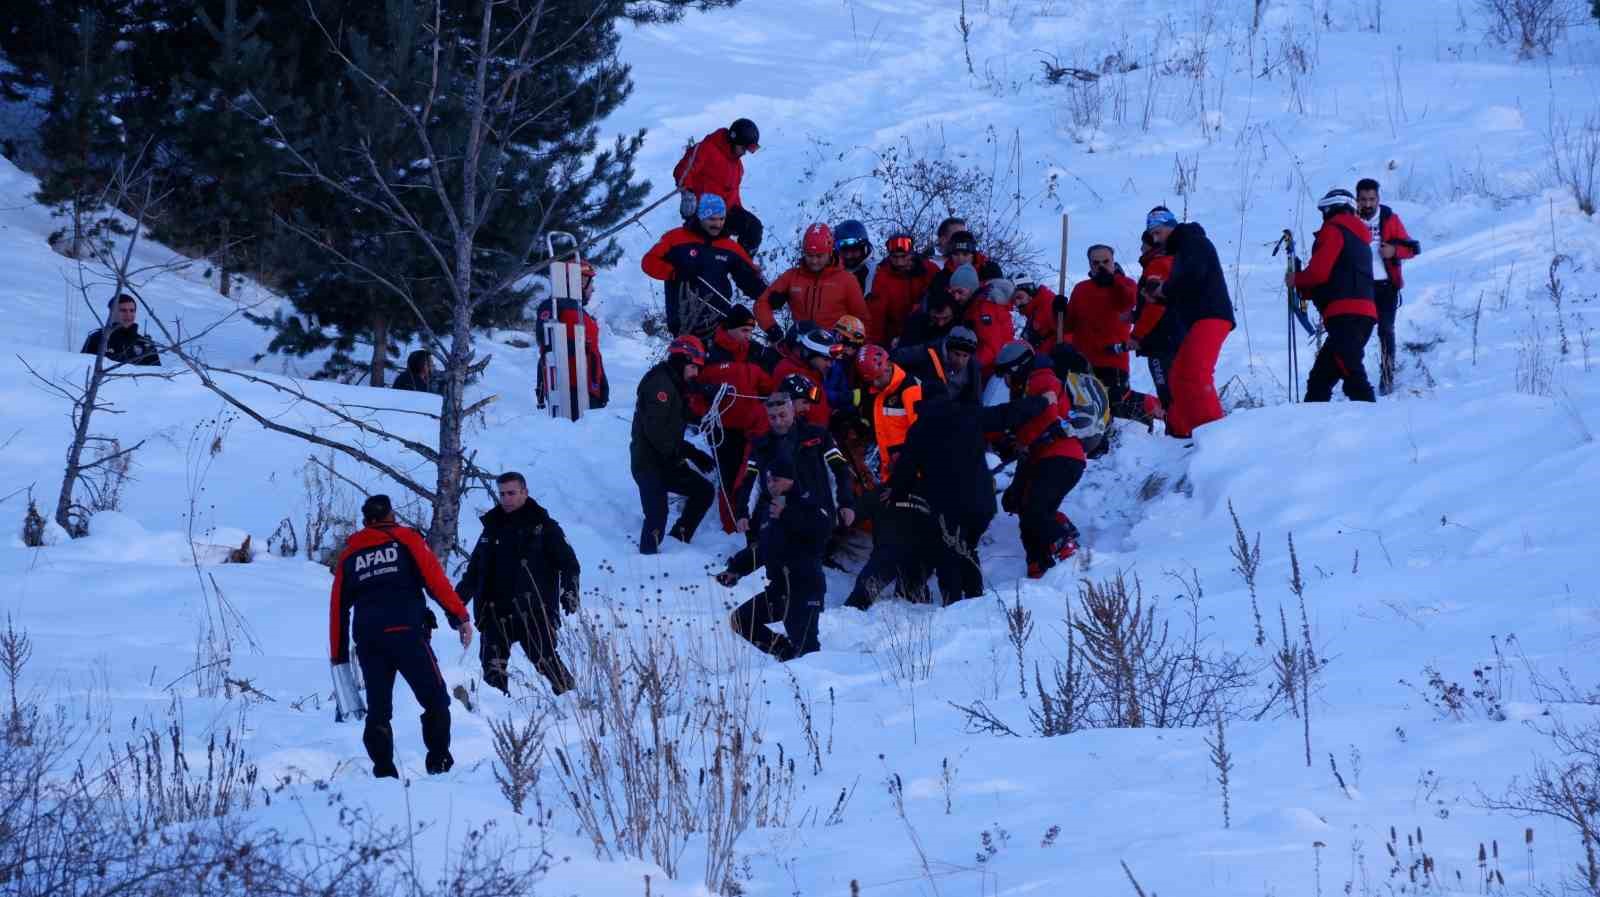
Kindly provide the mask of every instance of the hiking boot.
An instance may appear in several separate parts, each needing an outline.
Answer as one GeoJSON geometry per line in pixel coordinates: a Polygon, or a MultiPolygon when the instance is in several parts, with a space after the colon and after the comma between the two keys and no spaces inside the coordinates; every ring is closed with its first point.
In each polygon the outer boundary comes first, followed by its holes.
{"type": "Polygon", "coordinates": [[[1026,575],[1028,579],[1038,579],[1042,578],[1047,568],[1035,561],[1029,561],[1027,567],[1027,573],[1026,575]]]}
{"type": "Polygon", "coordinates": [[[398,771],[393,762],[387,763],[375,764],[373,768],[373,775],[377,778],[399,778],[398,771]]]}
{"type": "Polygon", "coordinates": [[[453,766],[453,756],[447,751],[440,752],[429,752],[425,760],[425,766],[429,775],[438,775],[449,771],[453,766]]]}
{"type": "Polygon", "coordinates": [[[731,588],[737,585],[741,577],[731,571],[725,570],[715,575],[716,582],[725,587],[731,588]]]}

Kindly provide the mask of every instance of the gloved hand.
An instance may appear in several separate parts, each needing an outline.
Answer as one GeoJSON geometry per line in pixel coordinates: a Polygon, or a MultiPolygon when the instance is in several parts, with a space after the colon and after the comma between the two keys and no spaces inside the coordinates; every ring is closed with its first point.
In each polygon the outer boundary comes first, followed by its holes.
{"type": "Polygon", "coordinates": [[[425,633],[430,633],[439,627],[438,620],[432,608],[424,606],[424,620],[423,625],[425,633]]]}
{"type": "Polygon", "coordinates": [[[579,608],[580,603],[578,582],[574,581],[564,584],[559,595],[559,601],[563,612],[569,615],[576,613],[579,608]]]}
{"type": "Polygon", "coordinates": [[[775,346],[782,342],[784,335],[783,329],[775,324],[771,327],[767,328],[763,331],[768,341],[768,345],[775,346]]]}
{"type": "Polygon", "coordinates": [[[716,469],[715,461],[697,446],[685,444],[683,448],[683,459],[685,463],[703,473],[708,473],[716,469]]]}
{"type": "Polygon", "coordinates": [[[1058,316],[1066,314],[1069,296],[1057,294],[1052,301],[1052,314],[1058,316]]]}

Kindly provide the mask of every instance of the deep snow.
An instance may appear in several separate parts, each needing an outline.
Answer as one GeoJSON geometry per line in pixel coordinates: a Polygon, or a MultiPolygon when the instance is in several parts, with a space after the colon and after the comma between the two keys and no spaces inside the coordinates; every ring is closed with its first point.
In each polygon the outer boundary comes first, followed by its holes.
{"type": "MultiPolygon", "coordinates": [[[[967,734],[950,704],[982,700],[1021,732],[1031,731],[995,598],[936,611],[885,604],[864,615],[835,607],[822,617],[824,652],[783,669],[759,662],[767,745],[803,746],[790,672],[832,744],[817,775],[801,769],[798,826],[752,830],[740,843],[751,894],[863,894],[1131,893],[1119,860],[1159,895],[1388,893],[1388,830],[1424,830],[1443,888],[1478,894],[1477,845],[1497,840],[1508,890],[1556,882],[1580,856],[1573,831],[1479,809],[1549,748],[1536,729],[1546,713],[1587,713],[1541,702],[1522,661],[1596,682],[1593,509],[1600,498],[1600,388],[1591,368],[1600,231],[1549,178],[1544,136],[1551,114],[1584,113],[1597,90],[1593,23],[1573,31],[1550,62],[1520,63],[1481,41],[1477,13],[1442,3],[1383,9],[1382,33],[1371,31],[1372,3],[1270,4],[1251,54],[1245,4],[974,2],[970,77],[951,4],[749,0],[740,7],[626,38],[638,90],[612,126],[652,128],[641,167],[662,184],[684,140],[745,114],[762,124],[764,149],[748,162],[745,195],[778,242],[800,225],[798,204],[864,165],[864,147],[943,140],[980,161],[1021,132],[1026,196],[1059,174],[1059,198],[1031,202],[1025,218],[1052,282],[1059,211],[1072,214],[1071,280],[1090,241],[1111,242],[1130,260],[1144,210],[1161,201],[1207,225],[1229,270],[1243,325],[1227,342],[1216,379],[1263,401],[1202,430],[1192,453],[1135,428],[1065,506],[1089,535],[1081,566],[1026,582],[1012,518],[997,518],[984,553],[993,590],[1036,614],[1028,665],[1057,651],[1063,615],[1080,576],[1136,574],[1179,629],[1187,623],[1184,578],[1204,586],[1197,613],[1211,644],[1265,661],[1231,557],[1228,502],[1262,543],[1261,605],[1275,641],[1280,602],[1294,630],[1286,535],[1294,534],[1316,646],[1329,661],[1312,704],[1312,766],[1304,765],[1301,721],[1277,713],[1230,725],[1232,828],[1224,829],[1203,730],[1099,730],[1050,739],[967,734]],[[1314,195],[1372,174],[1426,251],[1408,267],[1400,341],[1430,348],[1406,355],[1399,393],[1375,406],[1286,404],[1280,265],[1267,244],[1291,224],[1308,247],[1314,195]],[[1208,56],[1208,78],[1128,73],[1126,121],[1117,123],[1110,95],[1099,128],[1075,127],[1058,87],[1038,82],[1039,52],[1092,65],[1122,43],[1134,59],[1208,56]],[[1427,665],[1462,683],[1488,663],[1510,719],[1439,719],[1414,688],[1427,665]],[[894,641],[927,630],[932,672],[912,687],[890,675],[894,641]],[[1553,254],[1563,254],[1565,353],[1544,284],[1553,254]],[[1535,345],[1552,375],[1549,396],[1515,389],[1535,345]],[[897,773],[930,879],[883,783],[897,773]],[[1292,85],[1282,57],[1289,34],[1310,62],[1292,85]],[[841,788],[855,790],[839,825],[821,826],[841,788]],[[1193,165],[1198,186],[1179,196],[1173,172],[1193,165]],[[1152,470],[1167,480],[1152,501],[1136,497],[1152,470]],[[1538,832],[1532,866],[1517,845],[1528,823],[1538,832]],[[984,831],[999,850],[978,862],[984,831]],[[1151,126],[1139,126],[1151,82],[1151,126]]],[[[234,420],[210,455],[220,403],[190,378],[117,386],[120,415],[102,417],[96,431],[145,444],[119,512],[97,515],[89,538],[42,549],[0,547],[0,571],[11,585],[0,603],[38,642],[32,681],[67,703],[95,702],[113,719],[163,711],[177,692],[192,732],[234,720],[229,703],[192,697],[199,592],[186,535],[192,495],[201,543],[263,542],[284,517],[302,523],[308,447],[234,420]]],[[[758,588],[758,578],[724,591],[705,574],[737,545],[709,522],[693,545],[645,560],[634,553],[638,503],[625,466],[631,390],[657,348],[632,330],[659,294],[636,260],[673,216],[664,209],[625,234],[625,260],[599,282],[615,404],[576,425],[546,419],[531,403],[532,357],[499,333],[484,340],[496,357],[473,395],[500,394],[471,438],[481,464],[526,472],[534,495],[561,521],[584,563],[587,605],[716,631],[725,607],[758,588]]],[[[278,700],[250,707],[247,747],[268,781],[322,779],[392,819],[406,812],[399,790],[365,777],[357,726],[332,724],[330,708],[290,702],[328,689],[323,631],[329,576],[322,566],[262,554],[252,566],[206,565],[261,645],[234,658],[234,673],[278,700]]],[[[28,376],[17,355],[50,377],[75,375],[90,314],[66,292],[72,268],[45,246],[49,214],[30,202],[31,179],[0,162],[0,249],[10,302],[0,333],[0,496],[30,485],[41,499],[53,495],[67,436],[65,408],[28,376]]],[[[412,812],[445,826],[508,813],[493,784],[485,719],[457,711],[454,773],[423,777],[411,698],[400,689],[395,722],[412,812]]],[[[693,844],[674,884],[643,862],[596,863],[546,775],[557,865],[543,892],[638,895],[649,872],[655,894],[701,894],[693,844]]],[[[235,312],[196,266],[145,287],[159,310],[191,331],[235,312]]],[[[267,340],[256,326],[230,319],[206,341],[210,358],[246,366],[267,340]]],[[[436,642],[451,682],[473,678],[477,660],[436,642]]],[[[329,424],[258,387],[240,390],[293,420],[329,424]]],[[[314,382],[315,396],[370,402],[365,389],[314,382]]],[[[279,800],[261,819],[303,825],[300,807],[279,800]]],[[[320,364],[266,358],[257,367],[293,375],[320,364]]],[[[422,418],[389,414],[393,426],[426,438],[422,418]]],[[[850,579],[830,573],[830,608],[843,599],[850,579]]],[[[429,398],[389,396],[390,403],[424,410],[429,398]]],[[[241,302],[277,301],[249,286],[241,302]]],[[[14,523],[21,498],[0,505],[14,523]]]]}

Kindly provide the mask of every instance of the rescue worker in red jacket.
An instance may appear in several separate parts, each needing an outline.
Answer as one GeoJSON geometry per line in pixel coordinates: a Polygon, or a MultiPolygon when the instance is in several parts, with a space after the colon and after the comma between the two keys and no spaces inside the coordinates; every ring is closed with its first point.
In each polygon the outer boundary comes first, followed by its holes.
{"type": "MultiPolygon", "coordinates": [[[[1176,316],[1168,314],[1164,303],[1152,297],[1151,292],[1170,275],[1172,260],[1156,244],[1150,231],[1146,229],[1141,237],[1139,296],[1134,313],[1134,322],[1129,343],[1131,348],[1145,359],[1163,409],[1170,412],[1172,401],[1170,370],[1182,338],[1176,316]]],[[[1157,207],[1153,211],[1166,211],[1165,207],[1157,207]]]]}
{"type": "Polygon", "coordinates": [[[826,376],[842,350],[834,335],[828,330],[813,328],[801,334],[795,342],[794,349],[782,359],[774,369],[773,377],[781,385],[789,376],[798,374],[818,388],[818,398],[802,413],[803,422],[827,430],[833,411],[825,392],[826,376]]]}
{"type": "Polygon", "coordinates": [[[699,196],[697,217],[663,235],[641,260],[641,269],[651,278],[665,282],[665,310],[668,331],[675,336],[690,334],[703,341],[709,340],[718,320],[731,309],[734,286],[750,299],[761,295],[766,285],[750,256],[739,244],[724,234],[728,208],[720,196],[710,193],[699,196]]]}
{"type": "Polygon", "coordinates": [[[369,496],[362,505],[364,528],[351,535],[336,565],[330,601],[330,659],[335,666],[348,663],[351,631],[367,692],[367,713],[363,738],[376,777],[399,778],[394,759],[392,692],[396,675],[404,678],[422,709],[421,725],[426,752],[425,767],[430,775],[446,772],[454,765],[450,750],[450,697],[429,643],[432,615],[422,598],[425,589],[445,612],[449,625],[458,632],[463,649],[471,644],[474,630],[465,608],[432,552],[417,531],[397,524],[388,495],[369,496]]]}
{"type": "Polygon", "coordinates": [[[976,236],[962,229],[950,234],[942,244],[944,248],[944,264],[929,287],[930,293],[947,292],[956,272],[964,266],[972,268],[980,283],[1004,277],[1001,267],[978,250],[976,236]]]}
{"type": "Polygon", "coordinates": [[[916,408],[922,397],[922,389],[919,381],[891,361],[888,351],[878,346],[868,346],[862,349],[857,361],[857,369],[869,392],[864,415],[868,418],[878,450],[878,476],[881,483],[888,484],[894,460],[906,439],[907,433],[917,417],[916,408]]]}
{"type": "Polygon", "coordinates": [[[752,313],[744,305],[736,305],[717,328],[706,366],[695,381],[709,398],[714,398],[720,387],[727,384],[729,389],[720,406],[721,442],[713,448],[722,486],[717,504],[724,532],[733,534],[735,519],[732,498],[738,490],[753,441],[767,432],[768,418],[762,403],[764,398],[775,390],[777,381],[759,362],[761,348],[752,342],[755,323],[752,313]]]}
{"type": "Polygon", "coordinates": [[[1047,355],[1056,345],[1058,312],[1065,318],[1065,300],[1059,301],[1056,292],[1030,275],[1023,274],[1012,279],[1016,293],[1013,298],[1015,304],[1021,309],[1024,320],[1023,339],[1029,343],[1039,355],[1047,355]]]}
{"type": "Polygon", "coordinates": [[[1147,216],[1147,228],[1156,242],[1174,259],[1168,279],[1152,288],[1151,297],[1166,304],[1169,315],[1175,315],[1184,335],[1171,369],[1173,404],[1166,418],[1166,429],[1169,436],[1188,439],[1196,427],[1225,417],[1214,383],[1216,365],[1223,343],[1235,325],[1233,308],[1216,248],[1198,222],[1179,223],[1171,212],[1163,209],[1147,216]]]}
{"type": "Polygon", "coordinates": [[[1132,328],[1131,318],[1137,300],[1138,286],[1122,270],[1110,246],[1095,244],[1087,252],[1091,276],[1074,286],[1065,310],[1064,329],[1074,347],[1088,360],[1094,374],[1107,389],[1113,416],[1147,423],[1163,414],[1160,402],[1155,397],[1132,390],[1130,383],[1128,345],[1132,328]]]}
{"type": "Polygon", "coordinates": [[[976,356],[982,375],[986,378],[992,374],[997,353],[1001,347],[1015,339],[1015,326],[1012,315],[1015,288],[1011,281],[1001,278],[986,281],[967,305],[964,321],[977,335],[978,346],[976,356]]]}
{"type": "Polygon", "coordinates": [[[1401,292],[1403,285],[1402,262],[1420,253],[1420,244],[1411,238],[1398,215],[1389,207],[1380,203],[1378,182],[1370,177],[1358,181],[1356,192],[1357,214],[1369,227],[1373,257],[1374,297],[1378,312],[1378,330],[1380,345],[1380,375],[1378,393],[1385,396],[1392,391],[1396,359],[1395,321],[1398,309],[1402,303],[1401,292]]]}
{"type": "Polygon", "coordinates": [[[1325,220],[1315,236],[1313,252],[1303,271],[1286,275],[1286,284],[1306,294],[1316,306],[1323,319],[1327,334],[1309,374],[1305,392],[1305,402],[1329,402],[1334,385],[1342,381],[1344,394],[1353,401],[1375,402],[1374,390],[1365,372],[1363,358],[1365,346],[1377,322],[1377,309],[1374,298],[1373,265],[1367,226],[1355,213],[1355,197],[1346,189],[1332,189],[1317,203],[1325,220]]]}
{"type": "MultiPolygon", "coordinates": [[[[706,194],[714,194],[727,201],[728,232],[750,254],[759,250],[763,234],[763,223],[743,206],[741,192],[744,171],[743,157],[759,150],[760,136],[758,126],[748,118],[739,118],[726,128],[718,129],[687,149],[674,170],[674,177],[679,189],[696,197],[706,194]]],[[[687,221],[694,213],[695,207],[685,201],[682,215],[687,221]]]]}
{"type": "Polygon", "coordinates": [[[868,342],[888,348],[892,347],[904,330],[908,319],[921,303],[939,269],[935,264],[916,253],[912,237],[904,233],[898,233],[885,240],[886,259],[876,266],[871,281],[871,289],[864,298],[870,315],[863,320],[867,326],[868,342]]]}
{"type": "Polygon", "coordinates": [[[787,306],[795,325],[810,324],[830,331],[841,316],[850,315],[865,322],[869,315],[862,291],[855,277],[838,264],[832,233],[826,224],[817,223],[809,226],[803,235],[801,263],[780,275],[755,302],[755,314],[759,324],[773,343],[783,336],[774,316],[775,310],[787,306]]]}
{"type": "Polygon", "coordinates": [[[1058,561],[1072,556],[1076,549],[1076,529],[1059,510],[1061,503],[1082,477],[1086,463],[1086,453],[1081,441],[1069,434],[1062,421],[1071,413],[1071,397],[1066,395],[1060,380],[1052,370],[1040,367],[1027,376],[1025,390],[1026,396],[1042,396],[1050,402],[1049,406],[1015,430],[1015,444],[1024,454],[1012,483],[1002,497],[1002,507],[1019,515],[1019,528],[1026,556],[1028,578],[1038,579],[1058,561]]]}
{"type": "MultiPolygon", "coordinates": [[[[538,307],[537,316],[540,326],[536,335],[540,352],[537,386],[537,407],[545,407],[550,386],[546,381],[545,357],[551,350],[543,325],[553,320],[570,328],[582,327],[585,335],[584,347],[590,408],[604,408],[609,400],[609,386],[600,349],[600,330],[597,320],[588,313],[587,308],[593,296],[596,269],[588,261],[581,264],[581,300],[547,298],[538,307]]],[[[569,378],[576,378],[576,358],[568,359],[569,378]]]]}

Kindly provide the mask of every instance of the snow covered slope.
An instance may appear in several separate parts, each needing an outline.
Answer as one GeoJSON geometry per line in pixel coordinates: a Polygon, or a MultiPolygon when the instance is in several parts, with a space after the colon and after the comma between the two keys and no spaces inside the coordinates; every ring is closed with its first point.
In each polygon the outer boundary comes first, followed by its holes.
{"type": "MultiPolygon", "coordinates": [[[[970,47],[962,46],[956,4],[748,0],[739,7],[626,39],[638,90],[613,125],[652,128],[642,167],[662,186],[684,140],[748,114],[764,131],[743,191],[778,243],[804,223],[803,207],[896,140],[964,155],[1012,183],[1005,159],[1019,133],[1027,226],[1052,280],[1060,211],[1071,213],[1070,280],[1083,276],[1083,248],[1104,241],[1131,259],[1145,210],[1161,201],[1207,226],[1227,267],[1242,318],[1218,365],[1235,413],[1201,430],[1192,452],[1134,429],[1069,498],[1066,509],[1090,534],[1080,565],[1026,582],[1013,519],[997,519],[984,552],[995,597],[939,611],[885,604],[864,615],[838,607],[850,578],[832,572],[820,653],[793,664],[713,662],[712,673],[754,672],[767,749],[803,757],[791,824],[753,829],[739,843],[741,886],[752,895],[912,894],[1131,893],[1122,860],[1149,894],[1383,894],[1409,884],[1407,846],[1390,859],[1390,832],[1424,831],[1440,892],[1481,893],[1478,845],[1498,841],[1506,893],[1560,880],[1581,856],[1573,830],[1481,809],[1551,748],[1539,731],[1553,714],[1582,721],[1589,708],[1553,702],[1532,680],[1565,669],[1580,686],[1597,682],[1594,509],[1600,501],[1600,345],[1600,229],[1549,176],[1550,119],[1591,110],[1599,72],[1593,23],[1571,31],[1549,62],[1519,63],[1481,40],[1482,21],[1463,4],[1387,5],[1377,32],[1370,3],[1270,4],[1252,42],[1247,3],[972,1],[970,47]],[[1037,661],[1047,678],[1080,577],[1136,576],[1180,636],[1194,621],[1209,650],[1237,652],[1260,671],[1246,699],[1259,707],[1271,693],[1270,652],[1301,625],[1289,586],[1292,533],[1313,644],[1326,663],[1310,701],[1310,767],[1304,725],[1278,701],[1261,719],[1230,722],[1229,828],[1203,729],[1098,730],[1040,739],[1029,724],[1037,661]],[[1316,195],[1372,175],[1426,251],[1408,266],[1400,392],[1376,405],[1287,405],[1280,265],[1268,246],[1284,226],[1310,236],[1316,195]],[[1099,99],[1042,81],[1040,59],[1097,70],[1115,52],[1140,67],[1096,82],[1099,99]],[[1259,647],[1249,591],[1233,569],[1231,507],[1263,553],[1256,589],[1267,641],[1259,647]],[[979,701],[1025,737],[971,734],[955,707],[979,701]],[[1032,611],[1036,629],[1020,660],[1008,641],[1000,599],[1032,611]],[[1437,712],[1427,669],[1468,690],[1462,716],[1437,712]],[[1480,670],[1498,710],[1471,696],[1480,670]],[[1537,851],[1512,850],[1532,823],[1537,851]],[[1546,288],[1555,256],[1563,304],[1546,288]],[[885,783],[899,777],[904,815],[885,783]]],[[[194,698],[195,633],[206,617],[189,544],[263,543],[285,517],[304,529],[309,448],[236,419],[190,378],[119,385],[98,431],[141,447],[119,512],[97,515],[89,538],[42,549],[0,546],[1,608],[36,638],[33,683],[74,706],[91,702],[110,719],[164,712],[175,693],[192,732],[235,721],[235,701],[194,698]]],[[[728,607],[758,586],[721,589],[705,573],[738,544],[708,524],[693,546],[637,557],[637,499],[627,469],[628,397],[657,347],[633,332],[659,295],[636,259],[673,217],[665,208],[625,235],[624,263],[600,278],[606,353],[617,403],[576,427],[542,417],[531,404],[532,357],[505,333],[486,338],[496,356],[473,396],[500,394],[471,440],[482,466],[523,470],[536,497],[561,521],[584,563],[588,608],[680,628],[685,646],[711,639],[728,607]]],[[[275,699],[249,707],[246,746],[265,779],[307,796],[319,778],[392,820],[410,812],[441,827],[510,814],[494,783],[485,716],[456,713],[455,772],[425,778],[409,694],[397,697],[396,730],[409,791],[366,779],[357,726],[331,723],[323,636],[329,575],[320,565],[262,554],[253,565],[203,565],[255,638],[232,658],[232,674],[275,699]]],[[[0,162],[0,259],[9,298],[0,333],[0,494],[53,495],[67,438],[65,407],[28,375],[75,376],[89,313],[66,299],[71,268],[44,245],[50,217],[29,201],[29,178],[0,162]]],[[[556,863],[545,893],[616,895],[697,893],[704,840],[692,839],[674,883],[646,862],[595,862],[550,769],[544,780],[556,863]]],[[[235,311],[197,268],[146,286],[155,305],[196,330],[235,311]]],[[[231,319],[206,342],[210,357],[246,366],[266,342],[262,330],[231,319]]],[[[331,813],[313,798],[252,811],[290,829],[331,813]]],[[[338,430],[310,408],[241,387],[288,420],[338,430]]],[[[469,682],[477,661],[439,643],[447,679],[469,682]]],[[[577,740],[581,710],[564,703],[550,745],[577,740]]],[[[371,392],[317,382],[312,395],[362,404],[371,392]]],[[[391,426],[426,439],[424,418],[391,413],[391,426]]],[[[316,366],[267,357],[261,369],[290,375],[316,366]]],[[[484,698],[486,715],[506,712],[513,702],[484,698]]],[[[424,411],[427,397],[387,398],[424,411]]],[[[251,287],[240,301],[277,301],[251,287]]],[[[21,498],[0,506],[14,525],[21,498]]]]}

